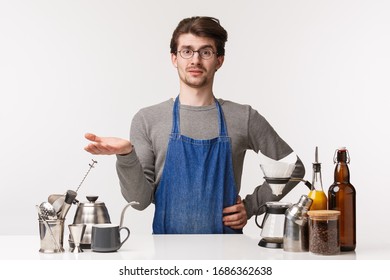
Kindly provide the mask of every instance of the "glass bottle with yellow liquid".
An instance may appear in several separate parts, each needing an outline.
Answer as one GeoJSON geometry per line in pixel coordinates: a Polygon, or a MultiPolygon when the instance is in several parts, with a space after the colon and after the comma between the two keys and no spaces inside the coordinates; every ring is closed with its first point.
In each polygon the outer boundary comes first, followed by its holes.
{"type": "Polygon", "coordinates": [[[312,181],[311,190],[307,196],[313,200],[313,202],[311,205],[310,210],[327,210],[327,198],[325,193],[323,189],[321,171],[321,163],[318,162],[318,147],[316,147],[315,154],[315,161],[313,164],[313,174],[312,181]]]}

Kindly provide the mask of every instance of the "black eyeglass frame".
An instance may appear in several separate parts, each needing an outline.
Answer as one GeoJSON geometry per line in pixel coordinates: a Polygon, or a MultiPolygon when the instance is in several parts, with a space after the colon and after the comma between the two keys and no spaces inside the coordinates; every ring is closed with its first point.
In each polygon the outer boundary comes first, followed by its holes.
{"type": "Polygon", "coordinates": [[[214,56],[212,55],[217,55],[218,57],[218,53],[213,50],[212,48],[206,47],[207,48],[202,48],[198,50],[193,50],[189,48],[185,48],[179,51],[176,51],[176,55],[178,52],[182,58],[185,59],[191,59],[194,55],[197,52],[199,55],[199,57],[205,60],[211,59],[214,56]],[[211,54],[210,57],[206,57],[202,56],[201,51],[204,50],[210,50],[211,54]],[[185,56],[183,56],[182,52],[183,50],[190,51],[191,51],[191,55],[187,57],[185,56]]]}

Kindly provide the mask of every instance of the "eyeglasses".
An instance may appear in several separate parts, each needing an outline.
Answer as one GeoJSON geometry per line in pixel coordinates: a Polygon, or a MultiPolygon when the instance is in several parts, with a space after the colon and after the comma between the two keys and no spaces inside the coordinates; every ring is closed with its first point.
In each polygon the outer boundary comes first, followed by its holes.
{"type": "Polygon", "coordinates": [[[196,51],[189,48],[183,48],[182,50],[178,51],[177,51],[180,55],[181,57],[185,59],[189,59],[193,57],[195,52],[197,52],[201,58],[207,60],[211,58],[214,54],[218,54],[215,52],[214,52],[212,48],[206,47],[208,48],[203,48],[196,51]]]}

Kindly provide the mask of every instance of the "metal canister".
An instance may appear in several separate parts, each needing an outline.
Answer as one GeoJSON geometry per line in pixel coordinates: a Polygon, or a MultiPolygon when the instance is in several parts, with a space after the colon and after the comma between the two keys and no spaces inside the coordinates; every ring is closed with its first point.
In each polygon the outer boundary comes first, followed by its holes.
{"type": "Polygon", "coordinates": [[[64,228],[64,221],[66,221],[62,219],[50,220],[45,220],[39,219],[39,224],[40,242],[41,246],[39,252],[44,253],[60,253],[64,252],[63,244],[64,228]]]}
{"type": "Polygon", "coordinates": [[[312,199],[311,199],[306,195],[302,195],[298,203],[294,204],[287,210],[285,214],[285,218],[283,238],[283,250],[290,252],[305,252],[309,251],[309,242],[308,221],[308,217],[307,212],[309,208],[312,203],[312,199]]]}

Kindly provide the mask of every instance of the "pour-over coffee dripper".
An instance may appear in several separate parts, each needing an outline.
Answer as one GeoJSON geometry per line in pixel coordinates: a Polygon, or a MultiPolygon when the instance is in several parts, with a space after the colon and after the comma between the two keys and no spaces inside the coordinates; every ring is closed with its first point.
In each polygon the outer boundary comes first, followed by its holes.
{"type": "Polygon", "coordinates": [[[264,178],[269,185],[271,189],[273,194],[277,196],[282,194],[282,191],[287,183],[291,180],[291,175],[295,168],[295,164],[292,164],[284,162],[274,162],[276,163],[259,164],[265,176],[264,178]]]}
{"type": "MultiPolygon", "coordinates": [[[[283,235],[285,216],[285,212],[292,204],[288,202],[272,201],[274,202],[267,202],[258,209],[261,210],[265,208],[265,212],[261,226],[257,221],[257,214],[255,221],[257,226],[262,229],[261,235],[262,237],[258,245],[262,247],[271,248],[283,248],[283,235]]],[[[270,163],[260,164],[260,166],[263,172],[265,181],[269,184],[273,194],[277,196],[281,195],[284,188],[289,181],[295,181],[297,182],[302,181],[310,190],[311,184],[307,181],[300,178],[292,178],[291,176],[296,166],[297,165],[285,162],[275,161],[270,163]]],[[[261,214],[260,210],[258,214],[261,214]]]]}

